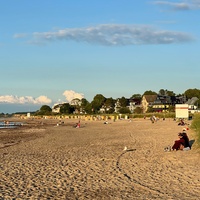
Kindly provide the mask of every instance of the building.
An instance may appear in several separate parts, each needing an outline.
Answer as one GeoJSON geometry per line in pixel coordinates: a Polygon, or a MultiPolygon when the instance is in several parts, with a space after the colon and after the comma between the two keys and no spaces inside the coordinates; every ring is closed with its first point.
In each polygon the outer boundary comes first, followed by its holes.
{"type": "Polygon", "coordinates": [[[189,113],[192,113],[199,112],[198,107],[198,102],[196,106],[195,104],[199,99],[196,97],[192,97],[191,99],[187,99],[189,100],[185,103],[189,105],[188,106],[189,113]]]}
{"type": "Polygon", "coordinates": [[[157,95],[143,95],[141,102],[142,110],[143,108],[143,113],[146,113],[149,107],[151,106],[152,108],[154,101],[155,103],[155,101],[157,97],[157,95]]]}

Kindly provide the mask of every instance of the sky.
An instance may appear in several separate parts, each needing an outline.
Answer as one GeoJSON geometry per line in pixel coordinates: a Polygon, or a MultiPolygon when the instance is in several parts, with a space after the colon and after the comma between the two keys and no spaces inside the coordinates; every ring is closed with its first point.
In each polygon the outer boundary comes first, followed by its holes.
{"type": "Polygon", "coordinates": [[[90,0],[36,0],[32,1],[22,0],[0,0],[0,64],[1,68],[0,89],[0,113],[9,113],[39,110],[42,105],[52,106],[57,103],[69,102],[75,98],[84,98],[91,102],[96,94],[101,94],[107,98],[129,98],[134,94],[142,94],[149,89],[158,93],[160,89],[166,89],[172,91],[176,94],[182,94],[188,89],[200,88],[200,69],[199,65],[200,61],[200,28],[199,24],[200,0],[168,0],[164,1],[150,0],[102,0],[98,1],[90,0]]]}

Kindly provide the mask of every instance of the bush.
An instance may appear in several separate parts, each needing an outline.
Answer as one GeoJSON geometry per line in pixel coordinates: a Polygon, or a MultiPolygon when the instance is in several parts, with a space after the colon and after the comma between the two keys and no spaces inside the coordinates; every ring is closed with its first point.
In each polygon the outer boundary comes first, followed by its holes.
{"type": "Polygon", "coordinates": [[[130,114],[130,110],[126,107],[123,107],[119,109],[119,113],[124,114],[130,114]]]}
{"type": "Polygon", "coordinates": [[[159,118],[161,119],[162,118],[173,118],[171,119],[175,118],[175,113],[173,112],[171,113],[150,113],[136,114],[131,114],[131,116],[129,117],[134,118],[145,118],[143,117],[149,118],[153,116],[151,115],[154,115],[159,118]]]}

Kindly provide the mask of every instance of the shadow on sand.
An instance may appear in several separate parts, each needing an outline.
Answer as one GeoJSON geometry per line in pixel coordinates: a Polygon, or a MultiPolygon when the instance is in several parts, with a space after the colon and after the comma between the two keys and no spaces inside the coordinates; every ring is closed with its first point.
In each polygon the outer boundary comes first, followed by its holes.
{"type": "Polygon", "coordinates": [[[189,143],[192,148],[193,143],[194,145],[195,140],[190,140],[189,143]]]}

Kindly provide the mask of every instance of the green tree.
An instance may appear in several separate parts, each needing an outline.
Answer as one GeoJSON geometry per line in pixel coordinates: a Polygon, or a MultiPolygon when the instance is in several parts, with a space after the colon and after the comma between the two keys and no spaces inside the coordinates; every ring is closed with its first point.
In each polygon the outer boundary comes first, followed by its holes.
{"type": "Polygon", "coordinates": [[[81,101],[81,106],[84,107],[88,105],[90,103],[84,98],[82,98],[81,101]]]}
{"type": "Polygon", "coordinates": [[[115,110],[113,106],[111,109],[110,107],[108,111],[107,109],[106,112],[107,114],[111,114],[114,113],[115,110]]]}
{"type": "Polygon", "coordinates": [[[166,90],[166,95],[169,96],[175,96],[176,94],[172,91],[166,90]]]}
{"type": "Polygon", "coordinates": [[[160,89],[158,94],[165,96],[175,96],[175,93],[172,91],[170,91],[166,89],[164,90],[165,89],[160,89]]]}
{"type": "Polygon", "coordinates": [[[111,96],[109,99],[108,97],[105,101],[104,105],[107,107],[114,107],[116,100],[114,100],[111,96]]]}
{"type": "Polygon", "coordinates": [[[42,105],[40,109],[37,113],[37,114],[42,115],[48,115],[52,114],[52,110],[50,106],[46,105],[43,105],[43,107],[42,105]]]}
{"type": "Polygon", "coordinates": [[[132,112],[128,109],[130,108],[124,107],[123,107],[119,109],[119,113],[124,114],[130,114],[132,112]]]}
{"type": "Polygon", "coordinates": [[[166,95],[166,90],[162,89],[160,89],[158,94],[160,95],[164,95],[162,96],[166,95]]]}
{"type": "Polygon", "coordinates": [[[131,96],[131,100],[132,99],[140,100],[141,102],[142,96],[141,94],[134,94],[131,96]]]}
{"type": "Polygon", "coordinates": [[[91,113],[91,106],[89,102],[84,98],[82,99],[81,100],[81,106],[80,111],[81,109],[82,113],[86,113],[85,112],[89,114],[91,113]]]}
{"type": "Polygon", "coordinates": [[[88,114],[92,114],[93,110],[92,109],[92,104],[91,103],[87,104],[84,108],[86,113],[88,114]]]}
{"type": "Polygon", "coordinates": [[[153,91],[149,90],[147,91],[145,91],[143,95],[157,95],[157,93],[153,91]]]}
{"type": "Polygon", "coordinates": [[[128,106],[128,99],[124,98],[126,97],[121,97],[120,99],[119,97],[119,102],[121,107],[124,107],[128,106]]]}
{"type": "Polygon", "coordinates": [[[191,99],[193,97],[197,97],[199,100],[196,102],[195,103],[198,107],[200,104],[200,90],[195,88],[196,89],[189,89],[184,92],[184,96],[185,95],[187,99],[191,99]]]}
{"type": "Polygon", "coordinates": [[[52,111],[51,107],[47,105],[43,105],[42,107],[41,105],[40,111],[52,112],[50,111],[52,111]]]}
{"type": "Polygon", "coordinates": [[[189,89],[184,92],[184,93],[187,98],[187,99],[191,99],[192,97],[196,97],[200,99],[200,90],[195,88],[196,89],[189,89]]]}
{"type": "Polygon", "coordinates": [[[105,112],[108,114],[112,114],[114,112],[114,108],[116,100],[115,100],[111,97],[109,98],[107,98],[104,103],[104,106],[106,110],[105,112]]]}
{"type": "Polygon", "coordinates": [[[91,101],[92,111],[94,113],[98,113],[100,109],[104,103],[106,99],[102,94],[97,94],[93,99],[92,103],[91,101]]]}
{"type": "Polygon", "coordinates": [[[68,103],[64,103],[60,108],[60,113],[63,114],[72,114],[75,110],[75,108],[68,103]]]}

